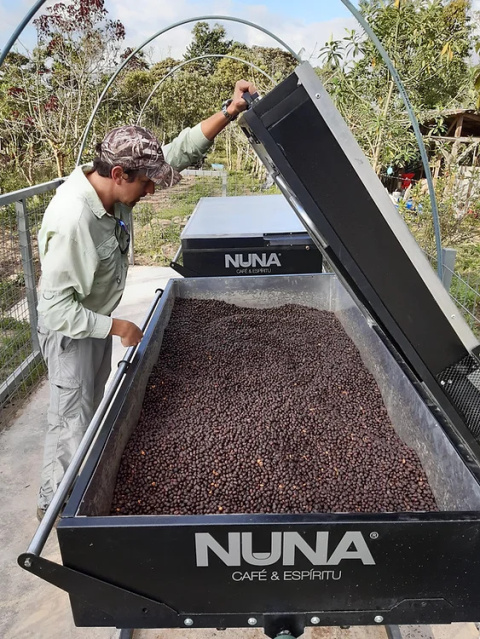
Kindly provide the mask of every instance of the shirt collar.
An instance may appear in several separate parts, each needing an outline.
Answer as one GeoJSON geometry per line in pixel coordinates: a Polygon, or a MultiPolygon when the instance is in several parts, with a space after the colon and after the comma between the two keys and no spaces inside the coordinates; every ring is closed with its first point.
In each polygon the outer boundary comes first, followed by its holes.
{"type": "Polygon", "coordinates": [[[97,193],[86,177],[87,174],[93,171],[93,166],[91,163],[76,167],[70,175],[65,185],[74,188],[76,192],[81,194],[85,199],[96,217],[101,218],[107,213],[97,193]]]}

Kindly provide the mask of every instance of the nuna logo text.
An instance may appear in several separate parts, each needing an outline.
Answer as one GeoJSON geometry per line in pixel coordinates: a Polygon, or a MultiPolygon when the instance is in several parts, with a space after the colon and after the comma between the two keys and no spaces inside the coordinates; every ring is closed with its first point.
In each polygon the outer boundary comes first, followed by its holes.
{"type": "Polygon", "coordinates": [[[228,254],[225,254],[225,268],[230,268],[231,266],[235,268],[250,268],[255,267],[268,268],[274,265],[280,268],[281,264],[278,253],[260,253],[262,254],[253,253],[243,254],[241,253],[232,255],[228,254]]]}
{"type": "Polygon", "coordinates": [[[227,566],[241,566],[242,562],[255,566],[267,566],[280,563],[284,566],[294,566],[297,558],[303,556],[314,566],[335,566],[345,560],[356,560],[365,565],[376,565],[373,557],[361,532],[357,531],[347,531],[337,544],[331,544],[329,538],[329,532],[320,531],[316,533],[316,538],[313,546],[308,543],[299,532],[272,532],[268,552],[254,552],[253,532],[229,532],[226,546],[222,545],[209,533],[195,533],[196,563],[198,567],[208,567],[211,555],[215,555],[227,566]]]}

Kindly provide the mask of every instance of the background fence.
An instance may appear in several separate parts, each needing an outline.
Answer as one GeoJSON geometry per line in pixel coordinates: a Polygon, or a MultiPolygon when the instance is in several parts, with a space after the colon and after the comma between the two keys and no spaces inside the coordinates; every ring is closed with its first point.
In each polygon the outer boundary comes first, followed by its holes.
{"type": "MultiPolygon", "coordinates": [[[[469,273],[462,277],[454,270],[455,260],[455,251],[451,249],[443,249],[442,254],[443,275],[442,280],[452,299],[461,311],[463,316],[478,338],[480,338],[480,296],[479,273],[469,273]]],[[[437,270],[437,258],[431,255],[427,255],[433,269],[437,270]]]]}
{"type": "MultiPolygon", "coordinates": [[[[8,408],[32,389],[46,372],[39,350],[36,330],[37,320],[37,298],[36,291],[40,270],[37,235],[45,209],[62,180],[58,179],[48,183],[0,196],[0,392],[1,422],[9,413],[8,408]]],[[[185,171],[183,180],[171,189],[159,191],[135,207],[132,240],[135,264],[169,265],[178,250],[182,230],[201,197],[266,194],[279,192],[263,179],[242,173],[228,173],[224,171],[185,171]]],[[[445,259],[444,280],[454,300],[475,332],[480,335],[480,293],[478,280],[463,279],[453,268],[452,262],[445,259]]]]}
{"type": "Polygon", "coordinates": [[[39,350],[36,329],[37,320],[36,305],[37,301],[36,290],[40,269],[36,237],[45,209],[61,179],[0,197],[0,404],[2,410],[19,396],[23,395],[44,375],[45,367],[39,350]]]}

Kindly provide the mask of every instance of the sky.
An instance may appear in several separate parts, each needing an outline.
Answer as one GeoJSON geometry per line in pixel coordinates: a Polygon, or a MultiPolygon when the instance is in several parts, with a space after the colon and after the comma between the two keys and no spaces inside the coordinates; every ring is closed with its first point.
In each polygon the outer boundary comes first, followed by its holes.
{"type": "MultiPolygon", "coordinates": [[[[343,36],[346,28],[356,28],[357,22],[340,0],[266,0],[259,2],[243,0],[105,0],[105,6],[111,19],[118,19],[127,27],[125,45],[135,48],[159,31],[179,21],[210,15],[230,16],[252,22],[268,30],[283,41],[296,53],[302,51],[301,57],[314,62],[318,51],[330,37],[339,38],[343,36]]],[[[169,55],[180,59],[191,39],[191,32],[194,21],[171,30],[155,39],[146,49],[153,61],[169,55]]],[[[14,31],[27,13],[35,4],[35,0],[0,0],[0,49],[4,48],[14,31]]],[[[271,37],[252,27],[230,21],[215,20],[226,28],[228,38],[238,40],[248,45],[279,46],[271,37]]],[[[22,45],[30,48],[35,41],[33,28],[30,23],[21,34],[16,46],[22,51],[22,45]]],[[[60,0],[48,0],[35,15],[40,14],[46,7],[60,0]]]]}

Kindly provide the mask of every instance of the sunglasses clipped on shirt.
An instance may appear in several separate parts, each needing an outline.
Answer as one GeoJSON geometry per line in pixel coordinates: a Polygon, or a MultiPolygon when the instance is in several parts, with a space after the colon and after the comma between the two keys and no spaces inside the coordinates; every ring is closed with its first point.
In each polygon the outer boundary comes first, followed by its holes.
{"type": "Polygon", "coordinates": [[[126,254],[129,248],[130,242],[130,236],[129,232],[128,227],[121,219],[115,217],[115,234],[119,247],[121,254],[126,254]]]}

